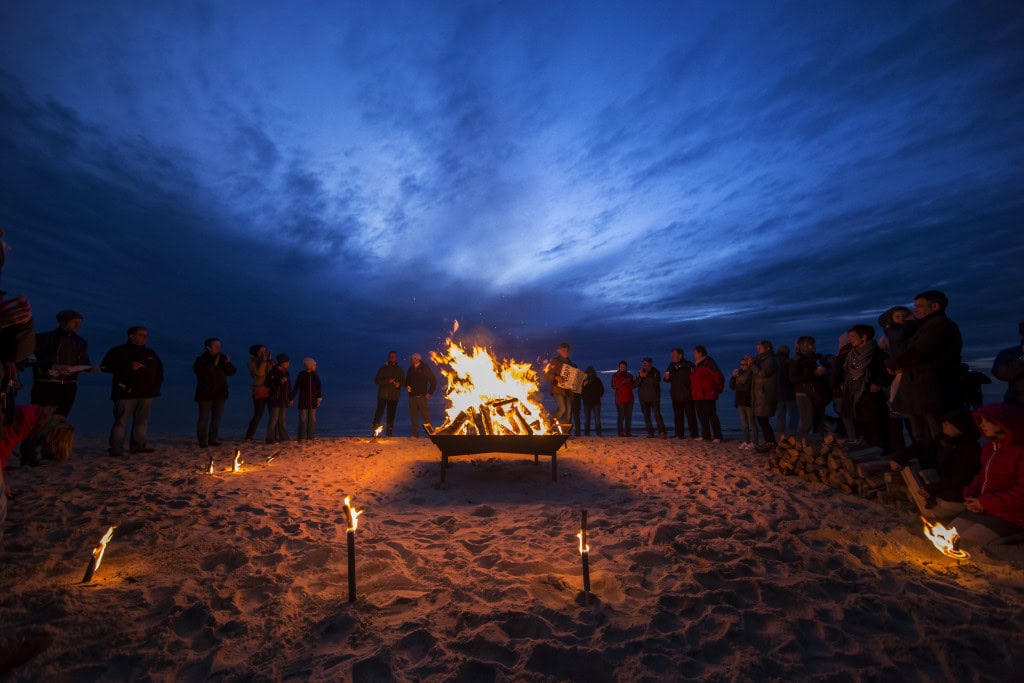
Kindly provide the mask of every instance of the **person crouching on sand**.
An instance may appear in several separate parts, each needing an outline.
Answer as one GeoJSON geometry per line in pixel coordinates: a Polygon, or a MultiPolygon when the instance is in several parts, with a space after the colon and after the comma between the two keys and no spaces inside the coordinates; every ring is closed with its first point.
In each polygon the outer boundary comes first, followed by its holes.
{"type": "MultiPolygon", "coordinates": [[[[0,441],[0,469],[6,470],[9,457],[18,443],[22,443],[21,460],[23,465],[41,465],[40,459],[62,463],[68,460],[72,451],[74,436],[74,427],[63,417],[36,405],[24,405],[16,407],[14,418],[3,430],[3,435],[0,441]]],[[[9,489],[6,485],[0,495],[11,497],[9,489]]],[[[4,473],[4,482],[8,481],[4,473]]]]}

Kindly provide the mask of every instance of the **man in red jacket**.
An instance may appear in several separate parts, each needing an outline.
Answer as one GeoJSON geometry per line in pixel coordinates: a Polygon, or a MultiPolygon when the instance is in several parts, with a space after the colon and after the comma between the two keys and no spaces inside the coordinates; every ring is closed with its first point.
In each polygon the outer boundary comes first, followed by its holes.
{"type": "Polygon", "coordinates": [[[982,547],[996,539],[1024,533],[1024,407],[1001,403],[984,406],[973,413],[981,431],[988,441],[981,454],[982,469],[970,484],[964,488],[964,500],[967,511],[958,516],[952,523],[960,535],[962,544],[968,547],[982,547]]]}
{"type": "Polygon", "coordinates": [[[708,354],[706,347],[698,344],[694,349],[694,357],[695,367],[691,375],[691,391],[702,433],[702,437],[696,440],[712,441],[714,443],[721,443],[723,439],[720,420],[717,414],[717,400],[724,388],[724,376],[715,362],[708,354]]]}

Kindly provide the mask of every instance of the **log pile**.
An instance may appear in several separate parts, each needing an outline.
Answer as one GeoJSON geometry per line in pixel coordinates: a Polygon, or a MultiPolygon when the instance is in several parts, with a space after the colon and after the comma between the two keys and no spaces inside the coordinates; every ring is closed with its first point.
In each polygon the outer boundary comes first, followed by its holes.
{"type": "Polygon", "coordinates": [[[452,420],[448,420],[435,430],[424,425],[429,434],[450,435],[532,435],[541,431],[541,421],[533,416],[528,406],[524,405],[515,397],[488,401],[476,407],[471,406],[462,411],[452,420]]]}
{"type": "Polygon", "coordinates": [[[900,473],[891,471],[890,458],[884,456],[882,449],[874,447],[861,447],[851,450],[838,438],[831,433],[821,437],[811,435],[801,436],[781,435],[777,442],[778,446],[768,457],[767,469],[786,474],[798,476],[808,481],[822,483],[843,492],[881,501],[907,500],[906,485],[900,473]]]}

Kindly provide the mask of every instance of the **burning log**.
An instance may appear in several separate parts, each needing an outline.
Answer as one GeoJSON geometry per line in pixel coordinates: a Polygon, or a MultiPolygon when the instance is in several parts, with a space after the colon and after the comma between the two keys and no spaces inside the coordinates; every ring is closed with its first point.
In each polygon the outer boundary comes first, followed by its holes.
{"type": "Polygon", "coordinates": [[[83,576],[82,583],[89,583],[98,569],[102,561],[107,545],[111,539],[116,526],[111,526],[106,533],[100,540],[99,545],[93,549],[91,559],[83,576]]]}
{"type": "Polygon", "coordinates": [[[520,410],[520,406],[516,403],[512,409],[512,415],[514,422],[519,428],[519,433],[527,435],[531,435],[535,432],[528,423],[520,410]]]}
{"type": "Polygon", "coordinates": [[[478,413],[483,429],[483,434],[490,435],[494,435],[494,430],[491,415],[491,410],[489,406],[483,403],[479,408],[478,413]]]}
{"type": "Polygon", "coordinates": [[[471,418],[466,411],[461,411],[451,422],[436,431],[436,433],[443,434],[459,434],[464,428],[471,418]]]}
{"type": "Polygon", "coordinates": [[[484,422],[483,418],[479,411],[471,407],[470,407],[465,410],[471,416],[471,424],[475,427],[477,434],[482,435],[486,434],[484,422]]]}
{"type": "Polygon", "coordinates": [[[960,538],[955,527],[947,529],[943,524],[930,522],[923,515],[921,519],[924,524],[924,534],[933,544],[938,550],[948,557],[959,560],[970,559],[970,554],[960,549],[959,544],[960,538]]]}

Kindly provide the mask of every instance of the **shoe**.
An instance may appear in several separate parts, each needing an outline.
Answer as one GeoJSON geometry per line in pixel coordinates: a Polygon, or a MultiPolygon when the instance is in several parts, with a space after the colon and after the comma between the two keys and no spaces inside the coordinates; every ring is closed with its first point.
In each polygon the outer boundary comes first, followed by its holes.
{"type": "Polygon", "coordinates": [[[651,433],[652,434],[648,434],[646,438],[652,439],[655,438],[655,434],[651,433]]]}
{"type": "Polygon", "coordinates": [[[714,439],[711,443],[718,444],[722,443],[722,439],[714,439]]]}
{"type": "Polygon", "coordinates": [[[660,436],[661,436],[662,439],[667,439],[668,437],[667,432],[662,432],[660,436]]]}
{"type": "Polygon", "coordinates": [[[130,453],[135,454],[144,454],[153,453],[157,450],[153,448],[143,447],[141,448],[134,448],[130,450],[130,453]]]}
{"type": "Polygon", "coordinates": [[[198,446],[198,448],[202,449],[208,447],[208,445],[203,443],[199,443],[198,446]]]}
{"type": "Polygon", "coordinates": [[[627,431],[625,435],[625,436],[630,437],[634,436],[633,435],[631,432],[627,431]]]}
{"type": "Polygon", "coordinates": [[[697,436],[698,437],[693,437],[693,440],[696,441],[702,441],[704,440],[703,437],[697,436]]]}
{"type": "Polygon", "coordinates": [[[114,457],[122,457],[125,455],[123,451],[112,449],[108,449],[108,455],[114,457]]]}
{"type": "Polygon", "coordinates": [[[214,447],[223,445],[222,444],[222,442],[216,441],[210,441],[208,445],[214,447]]]}

